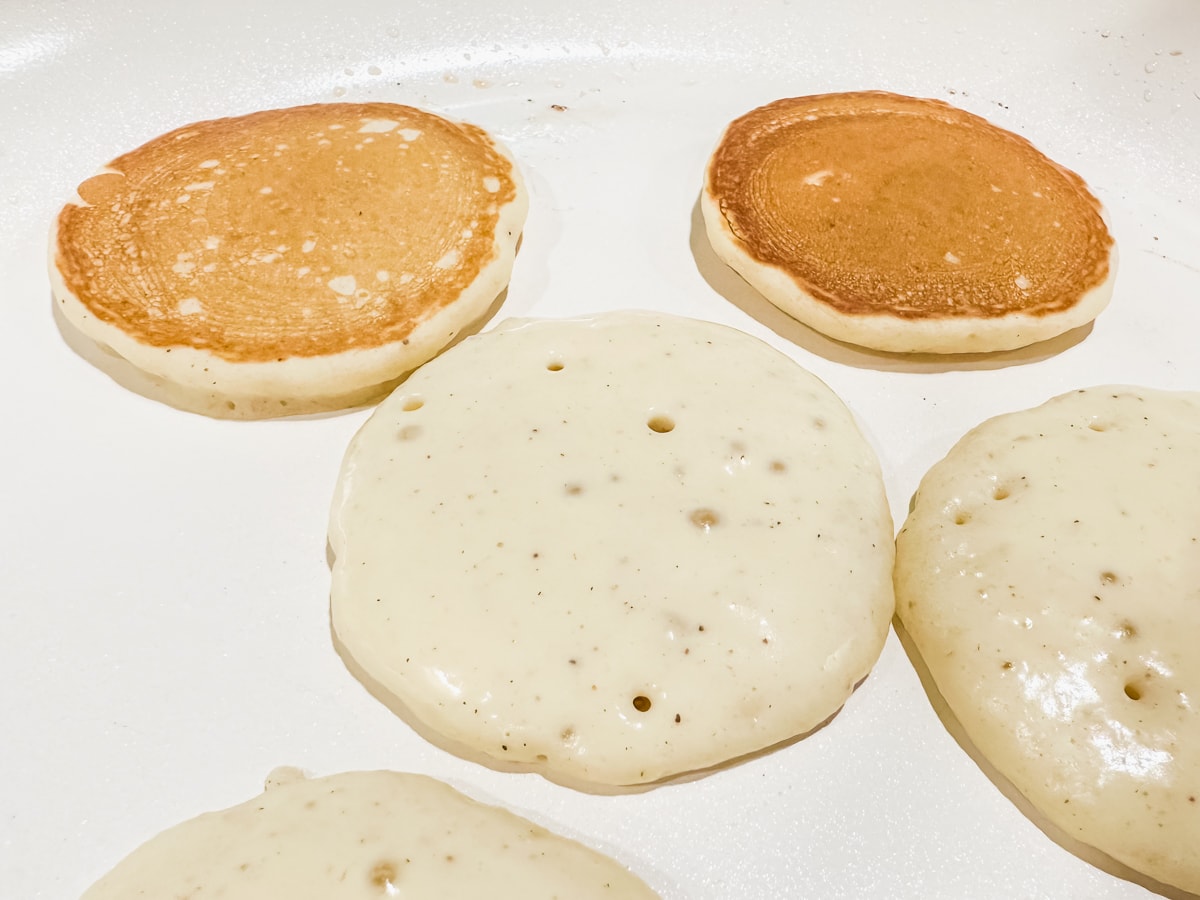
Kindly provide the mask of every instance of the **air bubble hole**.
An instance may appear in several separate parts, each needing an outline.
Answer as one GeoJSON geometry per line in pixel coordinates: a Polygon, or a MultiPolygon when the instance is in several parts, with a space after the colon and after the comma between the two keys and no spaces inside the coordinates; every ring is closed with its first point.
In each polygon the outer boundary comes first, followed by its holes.
{"type": "Polygon", "coordinates": [[[670,433],[675,427],[675,423],[673,419],[668,416],[659,414],[652,417],[647,421],[647,425],[650,430],[656,433],[670,433]]]}

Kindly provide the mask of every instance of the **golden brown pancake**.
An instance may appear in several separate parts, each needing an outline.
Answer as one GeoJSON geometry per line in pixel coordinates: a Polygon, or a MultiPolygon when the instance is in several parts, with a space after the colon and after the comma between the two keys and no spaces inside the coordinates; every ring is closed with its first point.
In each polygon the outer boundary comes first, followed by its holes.
{"type": "Polygon", "coordinates": [[[1025,139],[944,102],[879,92],[855,92],[783,99],[754,110],[731,123],[709,161],[701,203],[709,237],[717,254],[774,304],[806,324],[839,340],[886,351],[950,353],[1011,349],[1055,336],[1093,320],[1109,301],[1115,270],[1115,249],[1099,203],[1079,176],[1047,158],[1025,139]]]}
{"type": "Polygon", "coordinates": [[[217,414],[268,415],[344,405],[370,395],[435,354],[485,311],[507,284],[528,201],[520,174],[506,151],[485,130],[390,102],[309,105],[196,123],[177,129],[115,159],[79,187],[79,200],[63,207],[51,235],[51,277],[61,312],[79,331],[180,391],[181,404],[217,414]]]}

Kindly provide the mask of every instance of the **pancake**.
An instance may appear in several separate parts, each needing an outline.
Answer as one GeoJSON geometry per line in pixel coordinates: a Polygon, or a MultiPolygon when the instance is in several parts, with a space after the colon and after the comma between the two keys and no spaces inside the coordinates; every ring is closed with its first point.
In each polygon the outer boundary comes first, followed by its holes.
{"type": "Polygon", "coordinates": [[[808,732],[836,713],[881,652],[892,614],[893,529],[878,462],[845,406],[825,384],[768,345],[727,327],[664,315],[626,312],[578,319],[513,321],[464,341],[416,372],[375,411],[348,448],[333,501],[329,540],[334,555],[330,612],[336,645],[351,671],[422,734],[455,753],[502,769],[533,770],[567,786],[590,790],[654,782],[717,765],[808,732]]]}
{"type": "Polygon", "coordinates": [[[532,898],[652,898],[658,896],[617,862],[502,809],[478,803],[433,778],[384,771],[347,773],[309,780],[293,770],[275,770],[263,795],[227,810],[205,814],[167,830],[135,850],[83,895],[83,900],[125,900],[130,897],[167,898],[219,897],[225,900],[374,900],[379,897],[430,898],[459,897],[532,898]]]}
{"type": "Polygon", "coordinates": [[[1109,302],[1115,276],[1115,249],[1099,203],[1079,176],[1044,156],[1027,140],[946,103],[879,92],[855,92],[783,99],[754,110],[730,123],[709,161],[700,201],[707,232],[716,254],[773,304],[805,324],[838,340],[882,351],[941,353],[985,352],[1012,349],[1054,337],[1092,321],[1109,302]]]}
{"type": "Polygon", "coordinates": [[[528,203],[522,179],[507,151],[481,128],[391,103],[336,103],[279,109],[196,123],[165,134],[116,159],[79,186],[79,197],[63,207],[52,229],[50,275],[57,303],[67,323],[160,383],[170,403],[214,415],[254,417],[336,408],[378,397],[402,375],[429,359],[485,313],[507,284],[528,203]]]}
{"type": "Polygon", "coordinates": [[[999,416],[971,431],[925,476],[897,542],[895,581],[898,614],[945,700],[978,750],[1039,812],[1068,835],[1161,882],[1200,894],[1200,659],[1195,648],[1200,622],[1200,395],[1126,387],[1096,387],[1063,395],[1035,409],[999,416]]]}

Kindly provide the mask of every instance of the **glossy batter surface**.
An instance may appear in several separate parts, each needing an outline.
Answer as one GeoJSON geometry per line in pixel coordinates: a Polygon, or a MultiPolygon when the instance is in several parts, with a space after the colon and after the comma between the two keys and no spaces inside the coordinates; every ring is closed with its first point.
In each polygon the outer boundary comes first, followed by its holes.
{"type": "Polygon", "coordinates": [[[346,773],[308,781],[293,770],[278,770],[269,778],[266,793],[241,805],[200,816],[165,831],[137,849],[85,893],[82,900],[125,900],[132,897],[185,900],[220,897],[224,900],[373,900],[390,897],[417,898],[477,897],[512,898],[653,898],[657,895],[615,861],[504,810],[480,804],[433,778],[383,771],[346,773]]]}
{"type": "Polygon", "coordinates": [[[333,506],[330,541],[335,557],[331,619],[340,650],[359,678],[456,748],[573,783],[619,785],[649,782],[720,763],[808,731],[836,712],[879,656],[892,613],[892,528],[878,463],[847,410],[827,386],[768,345],[723,326],[660,315],[618,313],[577,320],[513,322],[464,342],[416,372],[366,423],[347,453],[333,506]]]}
{"type": "Polygon", "coordinates": [[[1040,811],[1066,832],[1158,880],[1200,892],[1200,623],[1200,395],[1123,387],[1094,387],[1058,397],[1041,407],[992,419],[968,434],[924,479],[897,543],[896,609],[942,694],[978,748],[1040,811]]]}

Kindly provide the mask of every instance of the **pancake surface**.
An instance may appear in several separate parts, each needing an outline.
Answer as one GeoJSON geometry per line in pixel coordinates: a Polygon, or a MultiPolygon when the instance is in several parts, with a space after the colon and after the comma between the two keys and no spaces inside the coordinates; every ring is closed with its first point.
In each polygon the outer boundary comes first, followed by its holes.
{"type": "Polygon", "coordinates": [[[1060,396],[1037,408],[991,419],[968,434],[925,476],[898,539],[895,580],[897,612],[947,703],[981,753],[1047,818],[1071,836],[1164,883],[1200,893],[1200,661],[1195,644],[1200,631],[1200,395],[1124,387],[1097,387],[1060,396]]]}
{"type": "Polygon", "coordinates": [[[374,900],[379,897],[430,898],[461,897],[563,898],[653,898],[657,895],[615,861],[504,810],[478,803],[433,778],[384,771],[347,773],[309,780],[292,771],[278,770],[269,778],[265,794],[236,807],[200,816],[169,829],[139,847],[85,893],[82,900],[124,900],[131,897],[166,898],[219,897],[228,900],[374,900]]]}
{"type": "Polygon", "coordinates": [[[51,279],[62,314],[81,332],[146,372],[182,389],[180,404],[215,414],[270,415],[353,403],[427,360],[483,314],[507,283],[528,202],[521,177],[506,151],[482,129],[409,107],[387,103],[337,103],[272,110],[186,125],[115,159],[79,188],[80,200],[64,206],[51,234],[51,279]]]}
{"type": "Polygon", "coordinates": [[[783,99],[753,110],[730,124],[709,161],[700,201],[709,237],[716,254],[780,309],[832,338],[884,351],[950,353],[1012,349],[1055,336],[1093,320],[1109,301],[1115,272],[1115,250],[1099,204],[1079,176],[1045,157],[1023,138],[943,102],[879,92],[855,92],[783,99]]]}
{"type": "Polygon", "coordinates": [[[822,382],[758,339],[712,323],[645,313],[612,313],[584,319],[515,321],[466,340],[418,371],[376,410],[348,448],[333,503],[329,538],[334,557],[331,608],[335,641],[350,670],[393,709],[452,751],[496,766],[535,770],[570,787],[644,784],[722,763],[806,732],[835,713],[878,658],[892,618],[892,526],[878,462],[847,409],[822,382]]]}

